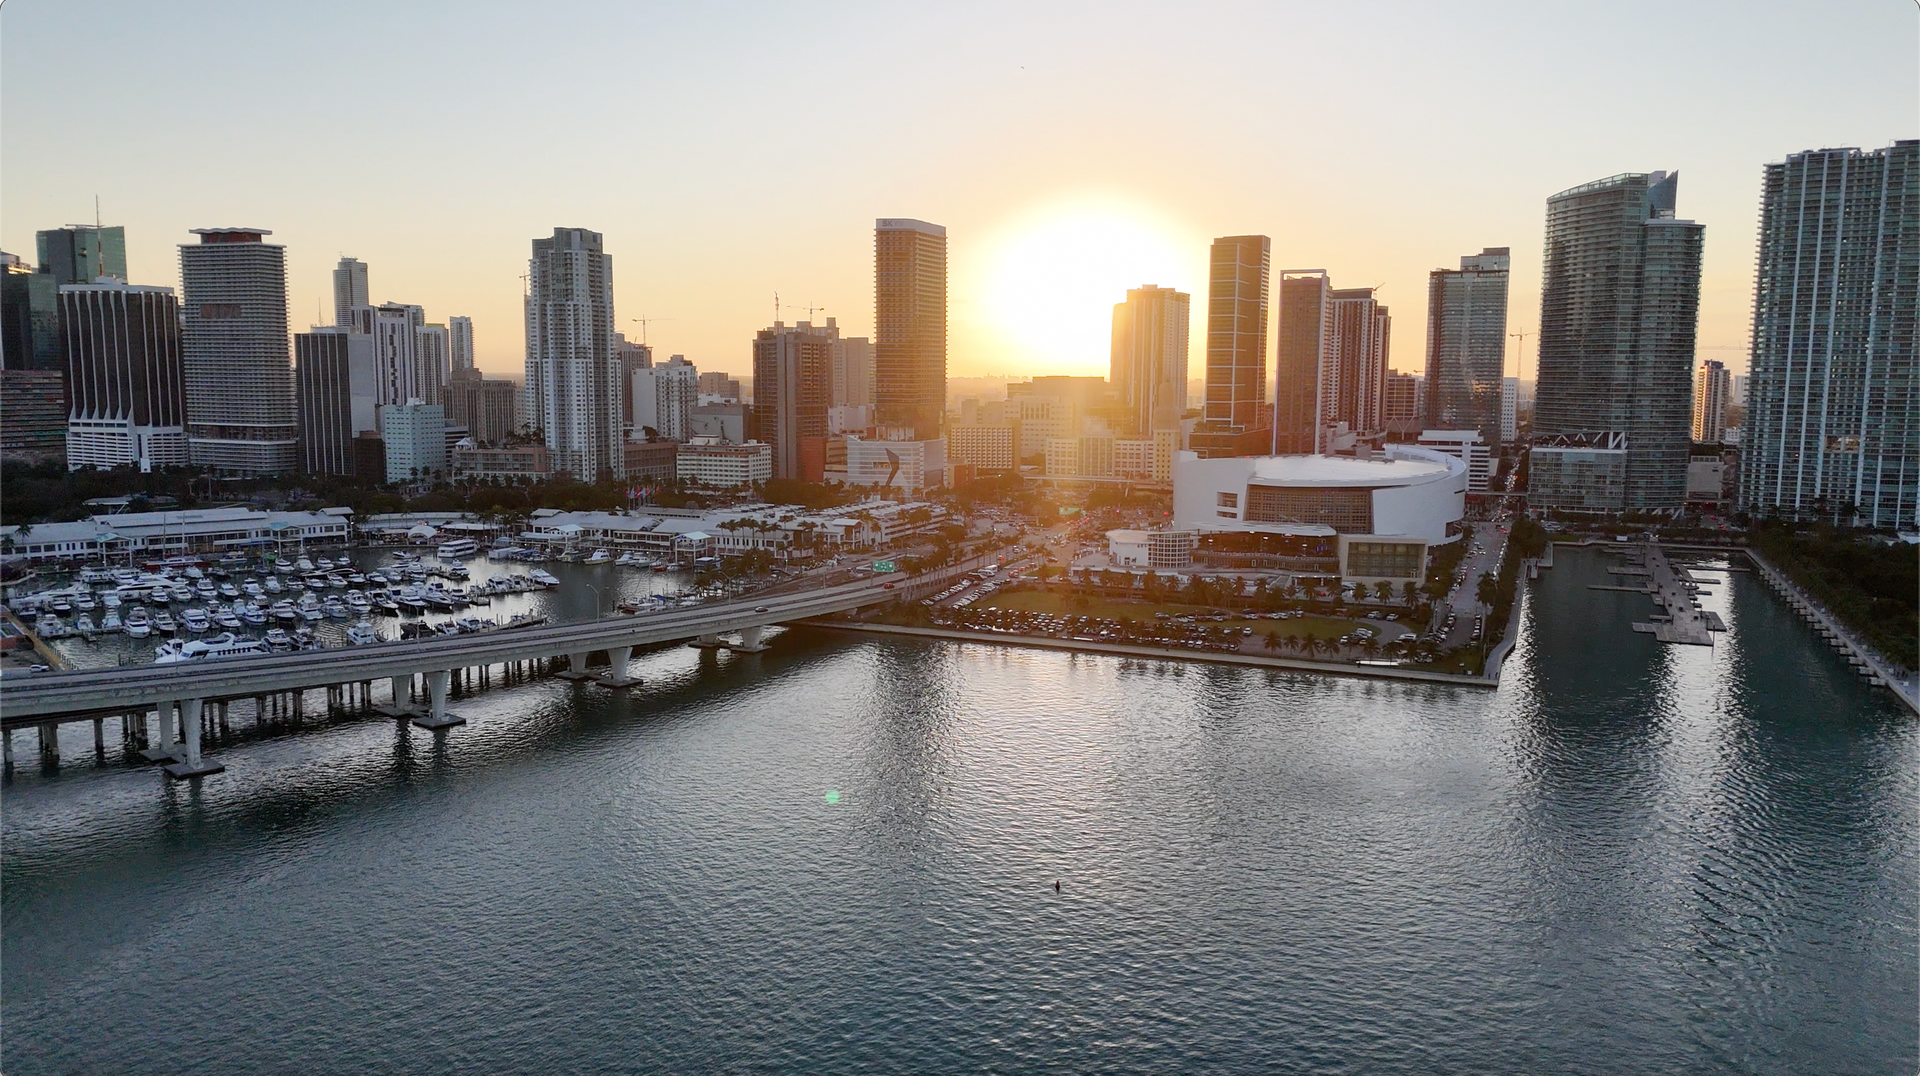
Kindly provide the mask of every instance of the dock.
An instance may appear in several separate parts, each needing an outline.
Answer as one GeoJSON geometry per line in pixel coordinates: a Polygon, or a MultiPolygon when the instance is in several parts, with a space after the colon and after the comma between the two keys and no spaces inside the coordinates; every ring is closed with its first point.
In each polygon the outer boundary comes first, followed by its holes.
{"type": "Polygon", "coordinates": [[[1661,608],[1661,612],[1645,621],[1632,624],[1633,631],[1653,635],[1661,643],[1713,646],[1712,632],[1727,630],[1719,616],[1702,611],[1697,604],[1700,582],[1684,569],[1676,569],[1657,545],[1648,544],[1639,548],[1642,564],[1631,567],[1608,567],[1609,574],[1628,576],[1644,576],[1649,580],[1645,588],[1607,588],[1620,590],[1643,589],[1661,608]]]}

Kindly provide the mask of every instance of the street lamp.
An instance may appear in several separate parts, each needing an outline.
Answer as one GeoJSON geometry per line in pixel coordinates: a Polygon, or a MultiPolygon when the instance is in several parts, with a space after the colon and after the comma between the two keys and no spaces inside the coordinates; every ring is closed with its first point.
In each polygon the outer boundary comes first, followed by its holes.
{"type": "Polygon", "coordinates": [[[595,620],[602,619],[601,608],[601,595],[599,589],[595,584],[589,583],[585,583],[586,586],[595,593],[595,620]]]}

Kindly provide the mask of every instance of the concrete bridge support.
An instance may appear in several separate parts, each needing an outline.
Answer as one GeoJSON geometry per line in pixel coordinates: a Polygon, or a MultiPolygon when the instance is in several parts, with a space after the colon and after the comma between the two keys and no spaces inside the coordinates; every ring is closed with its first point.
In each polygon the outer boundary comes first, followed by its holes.
{"type": "Polygon", "coordinates": [[[224,772],[224,765],[203,759],[201,755],[201,736],[203,701],[197,698],[185,700],[181,703],[181,718],[184,751],[180,760],[164,766],[163,770],[170,778],[183,779],[224,772]]]}
{"type": "Polygon", "coordinates": [[[731,649],[744,652],[761,652],[768,648],[762,641],[766,630],[764,626],[751,626],[741,630],[741,643],[731,649]]]}
{"type": "Polygon", "coordinates": [[[584,680],[591,677],[587,670],[589,653],[584,651],[569,654],[569,669],[557,674],[560,678],[572,680],[584,680]]]}
{"type": "Polygon", "coordinates": [[[145,760],[155,762],[175,759],[177,751],[173,725],[173,702],[165,701],[156,705],[153,722],[149,726],[148,747],[140,753],[145,760]]]}
{"type": "Polygon", "coordinates": [[[594,681],[603,686],[613,688],[623,688],[640,684],[640,679],[627,676],[628,666],[631,660],[633,647],[629,646],[609,648],[610,665],[606,674],[594,681]]]}
{"type": "Polygon", "coordinates": [[[414,716],[411,721],[418,727],[437,730],[465,724],[466,719],[447,711],[447,700],[452,674],[450,670],[427,673],[425,678],[430,700],[430,708],[426,714],[414,716]]]}
{"type": "Polygon", "coordinates": [[[372,708],[375,712],[398,719],[409,718],[420,711],[411,702],[411,676],[392,676],[391,683],[393,702],[389,705],[383,706],[377,705],[372,708]]]}

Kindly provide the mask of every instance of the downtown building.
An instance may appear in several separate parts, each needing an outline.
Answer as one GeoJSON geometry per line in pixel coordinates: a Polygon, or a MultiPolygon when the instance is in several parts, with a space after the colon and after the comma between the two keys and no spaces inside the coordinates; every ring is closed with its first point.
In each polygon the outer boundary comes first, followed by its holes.
{"type": "Polygon", "coordinates": [[[1265,419],[1268,308],[1271,253],[1269,238],[1261,234],[1216,238],[1210,247],[1205,382],[1201,421],[1190,434],[1189,444],[1203,458],[1258,455],[1269,451],[1274,443],[1273,424],[1265,419]]]}
{"type": "Polygon", "coordinates": [[[104,278],[95,283],[63,285],[59,290],[60,328],[69,402],[65,443],[68,469],[136,466],[141,472],[189,464],[190,457],[186,428],[186,393],[177,305],[171,288],[135,286],[104,278]]]}
{"type": "Polygon", "coordinates": [[[806,321],[790,327],[778,322],[757,334],[753,347],[754,420],[758,439],[772,445],[772,477],[813,482],[823,481],[834,350],[837,326],[817,327],[806,321]]]}
{"type": "Polygon", "coordinates": [[[533,240],[526,305],[526,407],[532,423],[543,431],[553,467],[589,483],[604,475],[619,480],[624,472],[621,365],[616,362],[611,257],[604,252],[601,233],[575,228],[556,228],[551,238],[533,240]]]}
{"type": "Polygon", "coordinates": [[[332,279],[336,326],[349,326],[354,324],[355,311],[370,305],[367,264],[355,258],[341,257],[333,271],[332,279]]]}
{"type": "Polygon", "coordinates": [[[1700,363],[1694,374],[1694,387],[1691,435],[1695,442],[1718,444],[1725,440],[1727,410],[1730,393],[1730,376],[1723,362],[1707,360],[1700,363]]]}
{"type": "Polygon", "coordinates": [[[695,436],[695,410],[699,402],[699,370],[682,355],[671,355],[667,362],[634,370],[631,375],[631,388],[634,410],[631,439],[646,439],[648,430],[655,436],[684,442],[695,436]]]}
{"type": "Polygon", "coordinates": [[[1549,198],[1529,497],[1533,506],[1597,511],[1679,509],[1684,505],[1691,444],[1691,375],[1694,357],[1704,226],[1676,217],[1677,173],[1621,174],[1566,190],[1549,198]]]}
{"type": "Polygon", "coordinates": [[[1878,150],[1843,148],[1802,152],[1765,166],[1751,358],[1741,445],[1738,504],[1753,515],[1820,519],[1880,528],[1920,529],[1920,357],[1916,357],[1916,307],[1920,305],[1920,141],[1906,140],[1878,150]]]}
{"type": "Polygon", "coordinates": [[[377,431],[379,402],[373,341],[369,335],[351,332],[347,325],[319,326],[294,336],[295,378],[300,430],[302,470],[311,475],[355,475],[358,471],[353,450],[357,435],[377,431]]]}
{"type": "Polygon", "coordinates": [[[1436,269],[1430,272],[1424,413],[1427,424],[1436,429],[1477,431],[1490,446],[1513,438],[1503,421],[1503,393],[1511,248],[1500,247],[1461,257],[1459,270],[1436,269]]]}
{"type": "Polygon", "coordinates": [[[200,242],[179,246],[182,283],[182,352],[187,395],[187,432],[192,463],[225,474],[243,476],[289,473],[299,468],[299,438],[289,357],[285,247],[264,242],[269,230],[252,228],[193,229],[200,242]]]}
{"type": "Polygon", "coordinates": [[[945,410],[947,344],[947,239],[945,227],[913,219],[886,218],[875,221],[875,332],[873,343],[875,423],[906,439],[931,439],[940,436],[945,410]]]}
{"type": "Polygon", "coordinates": [[[1309,454],[1333,451],[1336,432],[1372,436],[1387,429],[1386,388],[1389,370],[1390,314],[1370,288],[1334,289],[1324,269],[1300,269],[1281,272],[1276,351],[1276,394],[1272,451],[1276,454],[1309,454]]]}
{"type": "Polygon", "coordinates": [[[1127,433],[1144,434],[1157,429],[1177,428],[1186,403],[1190,320],[1190,295],[1171,289],[1150,285],[1128,291],[1126,301],[1114,306],[1111,341],[1110,384],[1125,414],[1123,425],[1127,433]]]}
{"type": "Polygon", "coordinates": [[[472,321],[468,316],[450,316],[446,326],[448,350],[448,380],[476,370],[472,321]]]}

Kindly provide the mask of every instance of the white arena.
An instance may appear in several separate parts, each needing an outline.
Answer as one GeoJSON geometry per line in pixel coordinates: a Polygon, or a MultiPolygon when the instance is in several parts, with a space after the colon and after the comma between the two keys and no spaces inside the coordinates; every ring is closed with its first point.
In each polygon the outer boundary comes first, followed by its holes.
{"type": "Polygon", "coordinates": [[[1389,445],[1382,457],[1365,459],[1336,456],[1300,455],[1202,459],[1193,452],[1178,452],[1173,463],[1173,528],[1201,533],[1249,533],[1337,539],[1342,576],[1350,581],[1405,581],[1423,576],[1427,548],[1452,541],[1448,526],[1464,517],[1468,466],[1456,457],[1411,445],[1389,445]]]}

